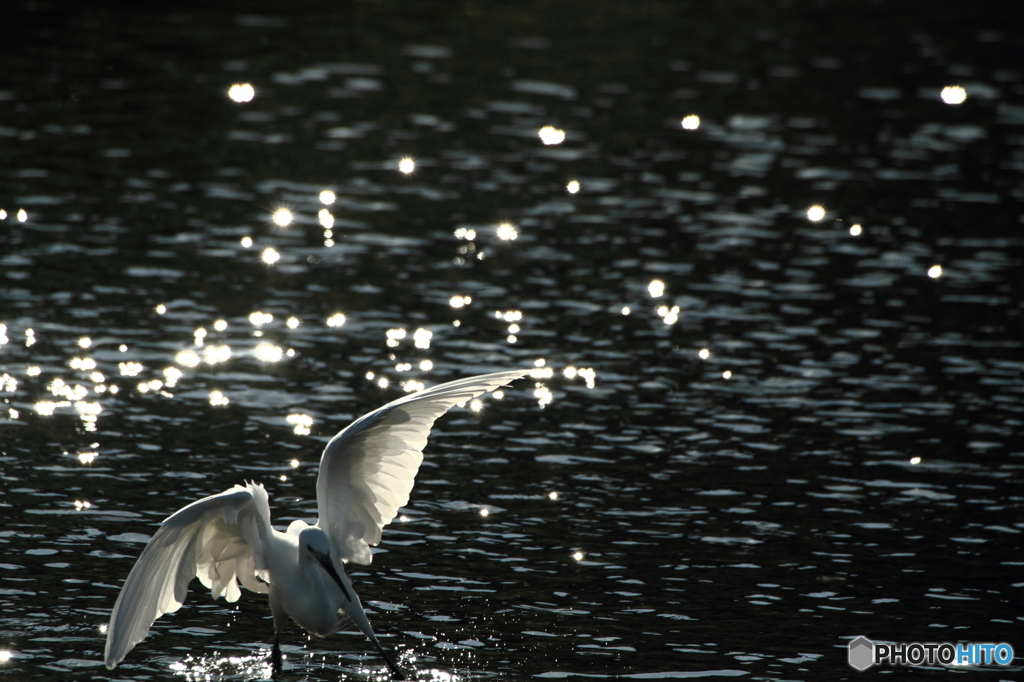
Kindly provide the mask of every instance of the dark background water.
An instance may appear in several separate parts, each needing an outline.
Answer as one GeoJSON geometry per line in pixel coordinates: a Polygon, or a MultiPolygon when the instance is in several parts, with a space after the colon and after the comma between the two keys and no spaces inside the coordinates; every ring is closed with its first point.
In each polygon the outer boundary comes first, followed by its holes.
{"type": "MultiPolygon", "coordinates": [[[[314,514],[318,449],[350,419],[400,395],[409,378],[429,384],[478,372],[538,366],[538,376],[439,421],[405,517],[387,529],[374,565],[349,571],[381,637],[422,680],[589,676],[649,679],[726,676],[778,680],[856,677],[845,661],[848,640],[1009,642],[1021,650],[1024,428],[1024,52],[1013,3],[734,2],[400,2],[157,4],[7,2],[0,15],[0,306],[1,650],[0,675],[14,679],[254,679],[265,675],[272,626],[263,596],[213,603],[197,581],[180,612],[163,618],[112,674],[102,668],[103,627],[122,581],[158,521],[186,503],[251,478],[267,485],[277,524],[314,514]],[[322,189],[336,192],[330,237],[318,220],[322,189]],[[193,366],[185,354],[226,346],[231,359],[193,366]],[[231,102],[227,87],[248,81],[256,88],[251,103],[231,102]],[[561,145],[543,145],[536,132],[549,124],[567,132],[561,145]],[[966,102],[947,106],[938,95],[949,84],[966,88],[966,102]],[[270,220],[285,205],[295,218],[285,229],[270,220]],[[592,382],[564,374],[567,367],[593,368],[592,382]],[[514,224],[518,239],[499,239],[500,223],[514,224]],[[433,332],[426,349],[412,338],[417,329],[433,332]],[[417,161],[411,175],[396,170],[404,156],[417,161]],[[679,124],[690,113],[701,116],[697,131],[679,124]]],[[[310,641],[295,629],[286,637],[287,679],[366,678],[383,670],[361,635],[310,641]]],[[[918,668],[899,673],[948,678],[952,671],[918,668]]],[[[1002,680],[1021,674],[1017,665],[981,675],[1002,680]]]]}

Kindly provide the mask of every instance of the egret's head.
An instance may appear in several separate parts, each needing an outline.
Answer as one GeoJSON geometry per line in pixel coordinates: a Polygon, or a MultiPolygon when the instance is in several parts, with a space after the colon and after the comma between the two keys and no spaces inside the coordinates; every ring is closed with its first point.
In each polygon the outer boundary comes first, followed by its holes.
{"type": "Polygon", "coordinates": [[[307,527],[300,532],[299,537],[299,544],[301,549],[310,552],[317,558],[322,557],[329,556],[331,547],[327,536],[319,527],[307,527]]]}
{"type": "Polygon", "coordinates": [[[352,597],[339,574],[332,559],[330,543],[326,534],[319,527],[307,527],[299,533],[299,543],[300,551],[308,552],[313,559],[322,566],[329,576],[333,579],[347,599],[351,601],[352,597]]]}

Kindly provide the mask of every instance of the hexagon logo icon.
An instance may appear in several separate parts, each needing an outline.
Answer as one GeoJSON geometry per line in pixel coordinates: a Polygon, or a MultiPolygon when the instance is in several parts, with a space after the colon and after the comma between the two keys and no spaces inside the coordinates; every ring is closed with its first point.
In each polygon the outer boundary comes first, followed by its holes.
{"type": "Polygon", "coordinates": [[[859,671],[865,670],[873,665],[874,661],[874,643],[862,636],[861,636],[849,642],[848,661],[850,666],[859,671]]]}

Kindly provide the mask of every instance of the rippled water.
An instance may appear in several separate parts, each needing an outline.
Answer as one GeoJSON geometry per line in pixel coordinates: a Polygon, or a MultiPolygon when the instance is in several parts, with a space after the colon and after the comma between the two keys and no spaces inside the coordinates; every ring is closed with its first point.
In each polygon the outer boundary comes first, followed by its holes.
{"type": "MultiPolygon", "coordinates": [[[[0,57],[0,471],[4,528],[0,533],[0,675],[16,679],[259,679],[267,676],[272,627],[264,597],[247,594],[235,606],[211,601],[197,582],[180,612],[163,618],[112,674],[102,667],[103,631],[121,582],[159,520],[190,501],[252,478],[268,486],[276,524],[314,516],[318,449],[351,419],[422,384],[515,367],[535,367],[536,376],[439,421],[409,506],[386,532],[374,565],[349,571],[379,635],[422,680],[540,677],[819,679],[854,674],[845,661],[848,640],[1011,642],[1020,651],[1024,427],[1024,79],[1022,42],[1001,8],[942,3],[905,16],[884,5],[703,3],[325,4],[307,14],[272,4],[246,15],[182,7],[127,15],[112,2],[88,11],[34,2],[14,3],[0,57]],[[252,83],[256,96],[240,104],[226,95],[232,83],[252,83]],[[941,91],[961,85],[967,101],[947,105],[941,91]],[[542,143],[543,126],[565,132],[560,144],[542,143]]],[[[382,678],[384,667],[360,634],[309,640],[295,628],[285,637],[286,679],[382,678]]]]}

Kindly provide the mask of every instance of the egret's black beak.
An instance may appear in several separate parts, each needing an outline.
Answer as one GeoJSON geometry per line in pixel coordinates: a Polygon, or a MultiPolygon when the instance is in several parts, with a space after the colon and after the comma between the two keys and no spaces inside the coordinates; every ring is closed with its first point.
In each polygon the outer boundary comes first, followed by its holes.
{"type": "MultiPolygon", "coordinates": [[[[329,555],[325,554],[316,554],[315,556],[331,577],[336,582],[343,593],[350,602],[355,601],[337,572],[329,555]]],[[[371,640],[385,661],[395,680],[406,680],[405,676],[399,668],[393,658],[380,644],[376,638],[371,636],[371,640]]]]}
{"type": "Polygon", "coordinates": [[[352,601],[352,597],[337,572],[329,555],[325,554],[315,554],[317,559],[340,588],[345,596],[350,601],[352,601]]]}

